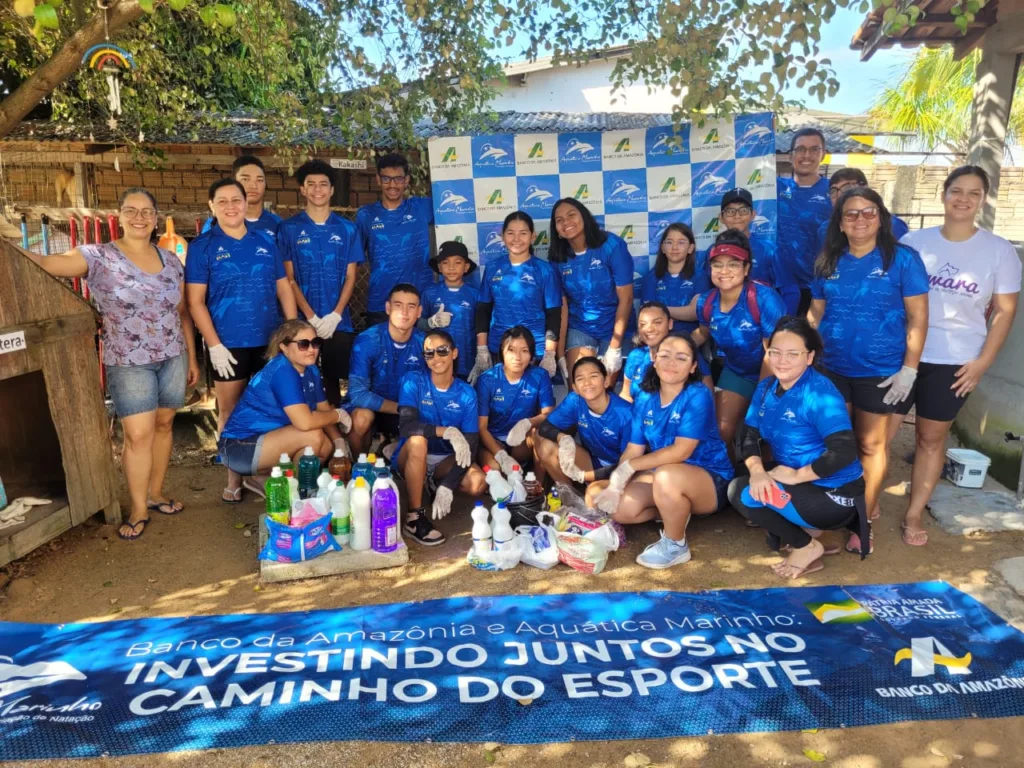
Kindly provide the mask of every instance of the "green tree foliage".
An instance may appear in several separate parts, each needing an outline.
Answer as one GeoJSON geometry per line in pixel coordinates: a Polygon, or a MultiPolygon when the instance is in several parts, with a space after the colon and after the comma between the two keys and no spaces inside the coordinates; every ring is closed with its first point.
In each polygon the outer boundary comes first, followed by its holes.
{"type": "MultiPolygon", "coordinates": [[[[970,135],[973,94],[976,67],[980,57],[980,51],[975,51],[958,61],[954,60],[952,46],[935,49],[921,48],[894,83],[883,90],[869,111],[873,124],[880,130],[911,133],[904,142],[907,146],[918,139],[930,148],[945,144],[955,151],[966,154],[970,135]]],[[[1018,143],[1024,135],[1024,80],[1018,80],[1006,140],[1018,143]]]]}

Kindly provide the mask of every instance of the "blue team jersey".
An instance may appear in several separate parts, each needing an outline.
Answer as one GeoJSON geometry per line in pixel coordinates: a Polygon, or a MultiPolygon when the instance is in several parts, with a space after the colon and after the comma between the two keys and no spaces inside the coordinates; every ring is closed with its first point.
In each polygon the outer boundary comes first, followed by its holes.
{"type": "Polygon", "coordinates": [[[630,387],[629,392],[634,403],[641,392],[640,386],[644,376],[653,363],[650,353],[650,348],[646,346],[639,346],[630,351],[623,366],[623,376],[630,380],[630,387]]]}
{"type": "MultiPolygon", "coordinates": [[[[607,236],[604,244],[556,265],[560,275],[562,288],[567,298],[569,313],[568,327],[583,332],[600,341],[608,340],[612,335],[618,303],[616,288],[633,284],[633,262],[624,240],[611,233],[603,233],[607,236]]],[[[635,328],[635,319],[631,313],[629,328],[635,328]]]]}
{"type": "Polygon", "coordinates": [[[583,398],[574,392],[570,392],[560,404],[547,416],[547,421],[560,431],[567,433],[574,426],[585,449],[589,452],[595,468],[617,465],[619,460],[629,441],[632,425],[632,405],[613,392],[609,392],[609,404],[602,414],[594,413],[583,398]]]}
{"type": "Polygon", "coordinates": [[[673,445],[679,437],[700,441],[686,462],[715,473],[728,480],[734,476],[734,469],[729,459],[726,447],[719,435],[712,392],[702,383],[686,384],[683,391],[667,406],[662,407],[659,392],[642,392],[632,408],[632,422],[629,443],[646,447],[648,454],[673,445]]]}
{"type": "Polygon", "coordinates": [[[475,316],[478,299],[478,289],[466,283],[457,288],[449,288],[444,281],[428,286],[422,295],[423,318],[428,318],[440,311],[443,304],[444,311],[452,313],[452,320],[446,330],[451,334],[456,344],[459,354],[455,371],[462,376],[468,376],[473,367],[475,348],[475,316]]]}
{"type": "Polygon", "coordinates": [[[388,210],[379,202],[361,207],[357,212],[355,222],[370,265],[369,291],[367,310],[371,312],[383,312],[388,295],[394,286],[403,282],[412,283],[421,291],[433,282],[433,273],[429,266],[430,248],[430,230],[434,222],[432,199],[423,197],[408,197],[395,210],[388,210]]]}
{"type": "MultiPolygon", "coordinates": [[[[653,269],[644,276],[641,286],[641,302],[658,301],[670,307],[688,306],[698,291],[696,282],[699,268],[698,262],[693,276],[689,278],[684,277],[681,272],[676,275],[667,273],[659,279],[653,269]]],[[[673,335],[688,335],[697,328],[697,323],[674,320],[672,331],[673,335]]]]}
{"type": "MultiPolygon", "coordinates": [[[[891,220],[891,226],[894,236],[897,241],[901,240],[909,231],[909,225],[899,217],[893,216],[891,220]]],[[[824,248],[829,220],[827,219],[821,223],[818,230],[815,253],[815,259],[824,248]]]]}
{"type": "Polygon", "coordinates": [[[327,400],[317,366],[307,366],[301,376],[296,369],[282,353],[273,358],[251,379],[222,432],[223,438],[246,439],[265,434],[279,428],[290,425],[290,420],[284,409],[290,406],[305,403],[314,412],[319,404],[327,400]]]}
{"type": "Polygon", "coordinates": [[[521,419],[534,417],[544,408],[553,407],[555,403],[549,376],[543,369],[533,366],[527,368],[518,382],[510,383],[505,374],[503,364],[498,364],[482,374],[476,384],[476,390],[480,415],[488,417],[488,432],[498,440],[504,441],[512,427],[521,419]]]}
{"type": "Polygon", "coordinates": [[[904,298],[928,293],[930,287],[928,274],[918,251],[898,243],[893,261],[888,271],[884,270],[881,252],[877,248],[860,258],[843,253],[833,274],[825,278],[816,276],[811,288],[813,298],[826,301],[819,328],[824,344],[824,365],[833,372],[850,377],[865,377],[890,376],[901,369],[906,348],[906,316],[904,298]]]}
{"type": "Polygon", "coordinates": [[[403,343],[394,342],[390,334],[388,321],[373,326],[359,334],[354,341],[350,359],[348,403],[349,408],[362,407],[378,412],[386,399],[397,403],[400,381],[406,373],[426,370],[422,355],[423,344],[425,337],[422,331],[414,328],[410,339],[403,343]]]}
{"type": "Polygon", "coordinates": [[[516,325],[523,325],[531,331],[535,339],[537,356],[543,356],[545,339],[545,310],[561,308],[562,296],[558,275],[553,265],[535,256],[518,265],[513,265],[507,253],[495,261],[488,264],[481,279],[480,303],[494,303],[488,337],[488,347],[492,353],[498,353],[501,336],[509,328],[516,325]]]}
{"type": "MultiPolygon", "coordinates": [[[[762,439],[770,446],[773,458],[779,465],[799,469],[812,463],[826,452],[825,438],[836,433],[852,430],[852,424],[843,397],[828,377],[810,366],[791,388],[779,393],[778,380],[771,375],[760,382],[753,396],[745,420],[746,424],[759,430],[762,439]]],[[[856,457],[852,463],[830,476],[812,481],[814,485],[829,488],[837,488],[862,476],[863,472],[860,462],[856,457]]]]}
{"type": "MultiPolygon", "coordinates": [[[[323,225],[315,222],[303,211],[281,223],[277,239],[284,262],[292,262],[295,279],[303,295],[317,316],[322,317],[334,311],[346,280],[348,265],[363,262],[363,254],[355,225],[350,221],[332,212],[323,225]]],[[[338,330],[353,332],[349,309],[346,305],[338,330]]]]}
{"type": "MultiPolygon", "coordinates": [[[[478,410],[476,394],[471,386],[456,377],[447,390],[441,390],[433,383],[430,371],[421,370],[407,373],[401,378],[398,402],[399,407],[416,407],[421,422],[442,427],[455,427],[465,434],[478,433],[478,410]]],[[[450,443],[434,435],[428,435],[428,454],[445,455],[454,453],[450,443]]],[[[396,457],[405,441],[403,438],[395,452],[396,457]]]]}
{"type": "Polygon", "coordinates": [[[283,262],[275,240],[261,231],[248,230],[244,238],[236,239],[227,235],[217,226],[190,242],[185,267],[185,282],[189,284],[203,284],[207,286],[206,303],[221,343],[230,348],[265,346],[279,323],[277,299],[277,281],[285,277],[283,262]]]}
{"type": "MultiPolygon", "coordinates": [[[[758,308],[760,309],[760,324],[756,324],[748,306],[746,287],[742,288],[740,295],[732,309],[725,313],[721,311],[721,294],[716,292],[708,328],[716,346],[715,355],[735,374],[748,380],[758,381],[765,352],[763,342],[770,337],[777,323],[786,314],[783,302],[777,291],[757,283],[748,283],[754,286],[758,308]]],[[[704,326],[704,306],[711,292],[698,296],[696,308],[699,321],[704,326]]]]}
{"type": "MultiPolygon", "coordinates": [[[[268,210],[264,209],[257,220],[244,219],[247,228],[252,230],[261,231],[272,237],[275,237],[282,222],[282,218],[278,215],[268,210]]],[[[204,222],[201,232],[206,233],[216,225],[215,219],[211,217],[204,222]]]]}
{"type": "MultiPolygon", "coordinates": [[[[749,278],[779,290],[793,283],[793,279],[786,268],[781,264],[775,244],[756,236],[750,236],[751,254],[752,263],[749,278]]],[[[698,251],[694,279],[697,293],[703,293],[713,288],[708,260],[710,249],[698,251]]]]}
{"type": "Polygon", "coordinates": [[[777,242],[779,260],[798,285],[805,289],[811,284],[813,277],[813,267],[816,256],[817,232],[822,221],[827,221],[832,211],[832,204],[829,195],[829,181],[822,177],[810,187],[799,187],[794,178],[777,178],[777,242]]]}

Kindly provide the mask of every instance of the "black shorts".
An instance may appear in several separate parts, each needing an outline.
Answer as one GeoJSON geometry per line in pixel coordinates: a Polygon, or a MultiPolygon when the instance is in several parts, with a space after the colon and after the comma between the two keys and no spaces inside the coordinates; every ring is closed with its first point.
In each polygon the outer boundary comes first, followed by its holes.
{"type": "Polygon", "coordinates": [[[398,437],[400,433],[399,424],[399,414],[394,414],[377,412],[374,421],[374,431],[392,437],[398,437]]]}
{"type": "Polygon", "coordinates": [[[879,384],[889,378],[881,376],[855,377],[848,377],[823,368],[823,373],[833,382],[847,403],[852,404],[855,409],[876,414],[891,414],[896,412],[897,406],[884,403],[883,399],[889,388],[879,388],[879,384]]]}
{"type": "Polygon", "coordinates": [[[962,366],[955,364],[935,364],[920,362],[917,376],[911,395],[897,407],[897,413],[907,414],[912,406],[916,406],[916,415],[925,419],[942,422],[949,422],[954,420],[970,395],[959,397],[952,388],[956,380],[955,373],[962,366]]]}
{"type": "Polygon", "coordinates": [[[813,298],[810,287],[805,288],[801,287],[799,293],[799,300],[797,306],[796,317],[805,317],[811,305],[813,298]]]}
{"type": "Polygon", "coordinates": [[[246,382],[265,366],[266,362],[265,358],[266,346],[259,347],[236,347],[228,348],[230,353],[237,362],[233,364],[234,374],[226,378],[220,376],[214,368],[212,376],[215,382],[232,382],[241,381],[246,382]]]}
{"type": "Polygon", "coordinates": [[[323,340],[323,344],[320,354],[320,369],[323,386],[328,400],[334,408],[340,406],[341,400],[339,380],[348,380],[350,356],[355,334],[339,330],[334,333],[331,338],[323,340]]]}

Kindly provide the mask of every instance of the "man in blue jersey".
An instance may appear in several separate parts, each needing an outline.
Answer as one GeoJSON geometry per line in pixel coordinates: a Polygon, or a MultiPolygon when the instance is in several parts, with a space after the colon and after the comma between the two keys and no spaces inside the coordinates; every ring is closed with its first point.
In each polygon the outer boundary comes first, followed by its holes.
{"type": "Polygon", "coordinates": [[[425,370],[422,354],[424,335],[416,326],[422,310],[419,290],[411,284],[400,283],[391,289],[385,303],[389,321],[372,326],[357,336],[351,352],[347,409],[351,414],[353,422],[349,441],[355,456],[368,450],[375,429],[392,437],[399,435],[398,402],[401,378],[408,372],[425,370]]]}
{"type": "Polygon", "coordinates": [[[399,283],[411,283],[420,291],[434,281],[428,262],[432,251],[433,204],[431,198],[414,196],[406,198],[406,192],[410,182],[409,163],[401,154],[389,154],[377,159],[377,179],[381,189],[381,201],[360,208],[355,218],[364,251],[370,266],[369,293],[367,303],[367,326],[384,322],[388,317],[385,303],[392,288],[399,283]]]}
{"type": "MultiPolygon", "coordinates": [[[[242,155],[232,163],[232,174],[235,180],[242,184],[246,197],[245,221],[248,228],[255,231],[262,231],[272,237],[276,236],[282,218],[276,214],[263,208],[266,185],[265,169],[261,160],[253,155],[242,155]]],[[[216,222],[215,217],[209,217],[203,225],[202,232],[207,232],[216,222]]]]}
{"type": "Polygon", "coordinates": [[[355,286],[357,265],[364,260],[355,224],[331,211],[330,205],[334,190],[334,170],[322,160],[311,160],[297,169],[296,176],[306,203],[305,209],[281,224],[278,233],[278,242],[298,309],[314,327],[323,342],[320,367],[328,400],[336,408],[341,402],[339,380],[348,378],[354,331],[348,306],[355,286]]]}
{"type": "Polygon", "coordinates": [[[828,180],[821,176],[820,167],[826,151],[824,135],[816,128],[803,128],[793,135],[790,152],[793,174],[792,178],[778,177],[777,182],[777,196],[778,222],[777,248],[780,262],[800,288],[799,303],[794,307],[793,297],[786,302],[787,313],[803,316],[810,305],[810,286],[813,279],[813,269],[816,256],[817,232],[822,221],[827,221],[832,211],[832,203],[829,196],[828,180]]]}
{"type": "MultiPolygon", "coordinates": [[[[831,203],[835,205],[843,191],[854,186],[870,187],[864,172],[857,168],[845,167],[836,171],[829,179],[829,192],[831,203]]],[[[905,221],[898,217],[892,216],[892,229],[894,237],[898,241],[909,231],[909,227],[905,221]]],[[[817,235],[815,252],[816,256],[822,251],[825,243],[829,219],[825,219],[819,226],[817,235]]]]}

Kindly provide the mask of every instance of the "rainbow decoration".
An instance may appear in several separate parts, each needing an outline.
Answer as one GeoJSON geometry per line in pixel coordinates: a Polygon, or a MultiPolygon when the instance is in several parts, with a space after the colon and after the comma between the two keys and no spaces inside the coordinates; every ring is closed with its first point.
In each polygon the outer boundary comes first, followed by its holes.
{"type": "Polygon", "coordinates": [[[135,68],[134,61],[130,53],[119,47],[106,42],[94,46],[88,49],[83,56],[82,63],[91,69],[98,71],[123,71],[135,68]]]}

